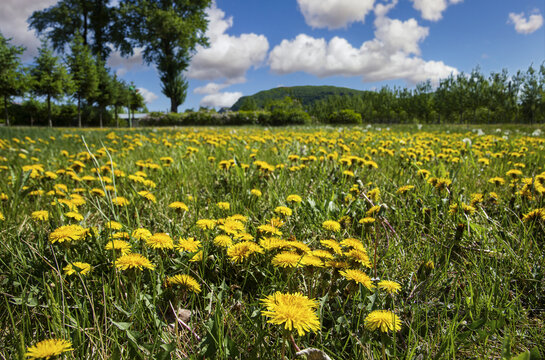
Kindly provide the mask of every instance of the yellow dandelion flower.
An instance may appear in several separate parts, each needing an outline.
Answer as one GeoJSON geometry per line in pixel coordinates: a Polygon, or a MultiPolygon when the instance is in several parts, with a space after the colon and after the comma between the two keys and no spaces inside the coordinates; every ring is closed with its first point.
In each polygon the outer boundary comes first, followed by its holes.
{"type": "Polygon", "coordinates": [[[138,228],[133,231],[131,235],[134,239],[140,240],[144,240],[144,241],[148,239],[152,236],[152,233],[148,230],[144,228],[138,228]]]}
{"type": "Polygon", "coordinates": [[[118,258],[115,262],[116,267],[122,270],[126,270],[135,268],[136,269],[143,270],[144,268],[154,270],[156,266],[152,264],[147,258],[140,254],[135,253],[131,253],[122,256],[118,258]]]}
{"type": "Polygon", "coordinates": [[[347,279],[352,280],[366,287],[367,289],[372,290],[375,286],[372,282],[368,275],[361,271],[356,269],[348,269],[346,270],[340,271],[339,273],[347,279]]]}
{"type": "Polygon", "coordinates": [[[201,288],[199,284],[192,276],[183,274],[179,274],[165,278],[165,284],[168,286],[178,286],[192,292],[197,293],[201,293],[201,288]]]}
{"type": "Polygon", "coordinates": [[[376,205],[372,207],[366,212],[366,217],[373,217],[380,212],[381,208],[381,206],[380,205],[376,205]]]}
{"type": "Polygon", "coordinates": [[[250,191],[251,195],[252,195],[256,197],[260,197],[262,196],[262,192],[260,190],[256,189],[253,189],[250,191]]]}
{"type": "Polygon", "coordinates": [[[66,275],[70,275],[74,274],[79,273],[82,275],[84,275],[88,274],[91,270],[91,265],[87,263],[81,262],[74,262],[69,264],[65,267],[63,269],[66,275]]]}
{"type": "Polygon", "coordinates": [[[280,206],[275,208],[274,212],[280,215],[282,215],[288,217],[292,215],[292,210],[289,208],[284,206],[280,206]]]}
{"type": "Polygon", "coordinates": [[[60,243],[64,242],[68,242],[80,240],[84,238],[87,232],[86,229],[78,225],[66,225],[60,227],[56,229],[49,235],[49,239],[51,243],[59,242],[60,243]]]}
{"type": "Polygon", "coordinates": [[[216,220],[208,219],[201,219],[196,222],[197,227],[198,227],[203,230],[212,229],[216,226],[216,220]]]}
{"type": "Polygon", "coordinates": [[[225,233],[233,235],[237,234],[240,232],[245,231],[245,227],[243,223],[241,221],[230,219],[225,219],[222,225],[218,227],[225,232],[225,233]]]}
{"type": "Polygon", "coordinates": [[[321,259],[326,259],[330,260],[334,258],[333,254],[326,250],[318,249],[312,251],[311,254],[312,255],[321,259]]]}
{"type": "Polygon", "coordinates": [[[81,221],[83,220],[83,216],[77,212],[71,211],[64,214],[65,216],[72,219],[76,221],[81,221]]]}
{"type": "Polygon", "coordinates": [[[219,202],[216,204],[219,209],[224,210],[229,210],[230,208],[230,203],[228,202],[219,202]]]}
{"type": "Polygon", "coordinates": [[[282,267],[286,268],[287,267],[291,267],[302,266],[301,261],[303,256],[298,253],[289,251],[285,251],[279,253],[275,255],[271,261],[272,266],[282,267]]]}
{"type": "Polygon", "coordinates": [[[148,200],[154,203],[156,203],[156,196],[151,193],[152,192],[146,191],[139,191],[138,194],[148,200]]]}
{"type": "Polygon", "coordinates": [[[164,233],[157,233],[152,235],[152,236],[145,240],[147,245],[152,248],[159,249],[172,249],[174,248],[174,244],[173,240],[168,234],[164,233]]]}
{"type": "Polygon", "coordinates": [[[263,249],[257,244],[253,242],[245,241],[233,245],[227,249],[227,254],[230,259],[235,262],[241,262],[250,256],[255,253],[263,253],[263,249]]]}
{"type": "Polygon", "coordinates": [[[178,243],[175,247],[180,251],[194,252],[198,251],[201,247],[201,242],[191,237],[186,239],[180,238],[178,243]]]}
{"type": "Polygon", "coordinates": [[[540,220],[545,221],[545,208],[539,208],[534,210],[533,210],[524,215],[523,216],[522,220],[525,222],[540,220]]]}
{"type": "Polygon", "coordinates": [[[401,322],[398,316],[392,312],[387,310],[374,310],[365,318],[364,323],[366,328],[372,331],[378,329],[383,332],[393,331],[398,332],[401,328],[401,322]]]}
{"type": "Polygon", "coordinates": [[[341,230],[341,226],[339,222],[332,220],[327,220],[322,223],[322,227],[326,230],[335,232],[339,232],[341,230]]]}
{"type": "Polygon", "coordinates": [[[346,256],[367,267],[370,268],[372,267],[371,264],[369,257],[365,249],[356,249],[354,248],[349,250],[346,254],[346,256]]]}
{"type": "Polygon", "coordinates": [[[270,250],[277,249],[285,248],[288,246],[288,242],[285,240],[275,237],[265,237],[261,239],[260,239],[259,243],[262,248],[268,251],[270,250]]]}
{"type": "Polygon", "coordinates": [[[320,240],[320,243],[324,246],[331,249],[337,254],[342,255],[342,249],[340,245],[337,241],[330,239],[326,240],[320,240]]]}
{"type": "Polygon", "coordinates": [[[121,230],[123,226],[123,225],[118,222],[114,221],[110,221],[105,224],[105,227],[111,230],[121,230]]]}
{"type": "Polygon", "coordinates": [[[229,247],[233,244],[232,240],[229,236],[225,235],[219,235],[214,238],[213,242],[216,246],[221,247],[229,247]]]}
{"type": "Polygon", "coordinates": [[[62,339],[48,339],[40,342],[28,348],[25,356],[32,360],[35,359],[49,359],[55,356],[61,355],[62,353],[74,350],[70,341],[62,339]]]}
{"type": "Polygon", "coordinates": [[[119,196],[113,199],[112,198],[112,203],[117,206],[119,206],[121,207],[129,205],[130,203],[125,197],[119,196]]]}
{"type": "Polygon", "coordinates": [[[415,188],[414,187],[413,185],[404,185],[406,186],[401,186],[401,187],[397,189],[396,194],[404,194],[409,191],[415,188]]]}
{"type": "Polygon", "coordinates": [[[123,240],[121,240],[115,239],[108,242],[105,247],[105,250],[110,250],[108,251],[115,250],[119,250],[123,256],[131,252],[131,244],[123,240]]]}
{"type": "Polygon", "coordinates": [[[266,224],[258,226],[258,230],[263,233],[270,234],[268,235],[282,236],[282,232],[279,229],[272,225],[268,224],[266,224]]]}
{"type": "Polygon", "coordinates": [[[386,292],[390,294],[394,294],[398,293],[401,288],[400,284],[396,282],[388,280],[383,280],[378,283],[378,288],[386,291],[386,292]]]}
{"type": "Polygon", "coordinates": [[[45,210],[38,210],[40,211],[36,211],[32,212],[31,216],[33,220],[38,221],[47,221],[49,218],[49,212],[45,210]]]}
{"type": "Polygon", "coordinates": [[[348,238],[343,240],[339,243],[343,246],[348,248],[352,248],[360,250],[365,250],[363,243],[359,240],[354,238],[348,238]]]}
{"type": "Polygon", "coordinates": [[[302,198],[298,195],[294,194],[290,194],[292,195],[287,196],[286,201],[289,203],[300,203],[302,202],[302,198]]]}
{"type": "Polygon", "coordinates": [[[192,258],[188,261],[193,262],[197,262],[202,260],[203,258],[203,251],[201,250],[192,256],[192,258]]]}
{"type": "Polygon", "coordinates": [[[320,330],[320,323],[316,313],[317,303],[316,301],[307,297],[300,293],[285,293],[277,292],[272,295],[270,295],[261,300],[262,303],[266,310],[262,311],[262,315],[271,318],[267,322],[277,325],[283,325],[285,329],[290,331],[295,329],[300,337],[307,332],[314,332],[320,330]]]}
{"type": "Polygon", "coordinates": [[[183,202],[175,201],[168,205],[168,207],[177,211],[189,211],[189,210],[188,206],[184,203],[183,202]]]}

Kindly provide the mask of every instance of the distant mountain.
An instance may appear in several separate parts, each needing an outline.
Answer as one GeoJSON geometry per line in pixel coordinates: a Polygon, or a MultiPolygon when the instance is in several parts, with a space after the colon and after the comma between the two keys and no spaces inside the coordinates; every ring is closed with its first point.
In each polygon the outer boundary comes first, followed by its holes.
{"type": "Polygon", "coordinates": [[[231,108],[232,111],[238,111],[243,104],[250,102],[254,104],[259,108],[263,108],[269,101],[281,100],[288,96],[294,100],[299,100],[304,107],[311,105],[318,101],[334,95],[345,96],[352,96],[356,95],[360,96],[369,92],[342,87],[330,86],[294,86],[292,87],[279,87],[268,90],[261,91],[253,95],[241,97],[231,108]]]}

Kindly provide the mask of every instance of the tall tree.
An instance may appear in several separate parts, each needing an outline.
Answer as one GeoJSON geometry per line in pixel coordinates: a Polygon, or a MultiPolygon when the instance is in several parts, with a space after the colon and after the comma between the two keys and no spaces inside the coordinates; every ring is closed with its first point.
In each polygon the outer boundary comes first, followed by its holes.
{"type": "Polygon", "coordinates": [[[48,124],[51,128],[52,124],[51,111],[51,100],[62,98],[66,94],[71,92],[73,86],[71,78],[64,65],[60,62],[58,57],[54,56],[46,41],[43,41],[41,46],[38,50],[38,55],[35,59],[35,64],[31,68],[30,73],[33,78],[32,85],[32,92],[38,96],[45,96],[47,102],[48,124]]]}
{"type": "Polygon", "coordinates": [[[211,4],[211,0],[122,0],[120,6],[125,23],[124,28],[133,45],[144,48],[143,55],[144,59],[148,64],[156,63],[162,84],[162,91],[171,101],[171,112],[175,112],[185,99],[187,88],[187,82],[183,76],[183,71],[186,70],[197,45],[207,46],[207,39],[204,34],[207,28],[205,9],[211,4]]]}
{"type": "Polygon", "coordinates": [[[43,10],[33,12],[28,20],[30,28],[34,28],[39,35],[45,35],[51,42],[54,49],[59,52],[64,52],[69,44],[73,41],[77,34],[81,34],[84,44],[89,46],[94,55],[99,56],[102,60],[106,60],[112,50],[111,44],[115,44],[127,53],[129,44],[124,39],[124,32],[117,21],[118,17],[117,8],[109,6],[110,0],[60,0],[54,5],[43,10]]]}
{"type": "Polygon", "coordinates": [[[113,104],[114,100],[114,94],[115,88],[114,80],[110,74],[108,68],[106,68],[105,63],[101,60],[97,58],[96,65],[96,69],[98,81],[98,86],[97,91],[94,97],[94,101],[97,105],[99,109],[99,124],[102,129],[103,126],[103,114],[106,107],[113,104]]]}
{"type": "Polygon", "coordinates": [[[98,75],[94,60],[90,52],[88,47],[84,44],[81,36],[76,36],[72,42],[71,47],[71,52],[67,57],[67,62],[74,85],[73,97],[77,100],[78,118],[78,126],[82,127],[81,110],[81,105],[82,99],[91,100],[97,94],[98,88],[98,75]]]}
{"type": "Polygon", "coordinates": [[[114,115],[116,123],[116,127],[119,127],[119,123],[118,112],[119,108],[123,106],[127,106],[129,99],[129,95],[130,97],[128,86],[122,80],[118,80],[117,75],[114,75],[113,81],[113,85],[111,89],[112,93],[112,104],[114,107],[114,115]]]}
{"type": "Polygon", "coordinates": [[[0,32],[0,97],[2,97],[4,101],[4,105],[6,125],[10,125],[9,119],[8,104],[11,96],[21,95],[24,92],[26,83],[20,57],[25,49],[23,47],[13,46],[10,45],[10,39],[6,39],[0,32]]]}

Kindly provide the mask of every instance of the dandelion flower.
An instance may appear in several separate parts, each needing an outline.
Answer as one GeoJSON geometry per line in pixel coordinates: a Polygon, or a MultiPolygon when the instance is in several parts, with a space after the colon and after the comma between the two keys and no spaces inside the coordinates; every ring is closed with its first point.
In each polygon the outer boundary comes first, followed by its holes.
{"type": "Polygon", "coordinates": [[[197,262],[202,260],[203,258],[203,251],[201,250],[192,256],[192,258],[188,261],[193,262],[197,262]]]}
{"type": "Polygon", "coordinates": [[[175,210],[180,212],[183,211],[189,211],[189,210],[188,206],[184,203],[183,202],[175,201],[168,205],[168,207],[175,210]]]}
{"type": "Polygon", "coordinates": [[[201,242],[192,237],[186,239],[180,238],[178,243],[175,247],[180,251],[194,252],[198,251],[201,246],[201,242]]]}
{"type": "Polygon", "coordinates": [[[33,346],[29,347],[24,355],[32,359],[49,359],[55,356],[60,355],[65,352],[71,351],[73,350],[71,342],[63,339],[48,339],[37,343],[33,346]]]}
{"type": "Polygon", "coordinates": [[[264,233],[271,235],[282,236],[282,232],[274,226],[270,224],[266,224],[258,226],[258,230],[264,233]]]}
{"type": "Polygon", "coordinates": [[[155,267],[147,258],[140,254],[135,253],[131,253],[122,256],[118,258],[115,262],[116,267],[122,270],[126,270],[134,268],[141,270],[145,268],[152,270],[154,270],[155,267]]]}
{"type": "Polygon", "coordinates": [[[66,275],[71,275],[76,273],[80,273],[81,275],[85,275],[89,273],[91,270],[91,265],[87,263],[81,262],[75,262],[69,264],[65,267],[63,269],[66,275]]]}
{"type": "Polygon", "coordinates": [[[414,187],[413,185],[404,185],[406,186],[401,186],[401,187],[397,189],[396,194],[404,194],[409,191],[415,188],[414,187]]]}
{"type": "Polygon", "coordinates": [[[77,212],[71,211],[68,212],[64,214],[67,217],[72,219],[76,221],[81,221],[83,220],[83,216],[77,212]]]}
{"type": "Polygon", "coordinates": [[[316,301],[307,297],[300,293],[285,293],[277,292],[261,300],[266,310],[262,311],[262,315],[271,318],[267,322],[277,325],[284,325],[285,329],[290,331],[294,329],[298,331],[298,335],[302,336],[307,332],[314,332],[320,329],[320,323],[316,311],[317,305],[316,301]]]}
{"type": "Polygon", "coordinates": [[[208,219],[201,219],[196,222],[197,227],[198,227],[203,230],[212,229],[216,226],[216,220],[208,219]]]}
{"type": "Polygon", "coordinates": [[[250,192],[253,196],[257,197],[261,197],[262,196],[262,192],[260,190],[256,189],[252,189],[250,192]]]}
{"type": "Polygon", "coordinates": [[[279,253],[272,258],[271,263],[274,266],[286,268],[287,267],[292,267],[301,266],[302,256],[295,252],[288,251],[284,251],[279,253]]]}
{"type": "Polygon", "coordinates": [[[174,247],[173,239],[167,234],[165,233],[158,233],[154,234],[146,240],[146,245],[147,245],[152,248],[159,249],[173,249],[174,247]]]}
{"type": "Polygon", "coordinates": [[[302,202],[302,198],[299,195],[291,194],[286,199],[287,202],[290,203],[300,203],[302,202]]]}
{"type": "Polygon", "coordinates": [[[112,198],[112,203],[117,206],[121,207],[129,205],[130,203],[125,197],[119,196],[113,199],[112,198]]]}
{"type": "Polygon", "coordinates": [[[347,279],[352,280],[356,282],[361,284],[370,290],[374,288],[375,286],[372,282],[368,275],[363,272],[359,270],[353,269],[348,269],[346,270],[338,272],[347,279]]]}
{"type": "Polygon", "coordinates": [[[214,238],[213,242],[216,246],[221,247],[229,247],[233,244],[232,240],[229,236],[225,235],[219,235],[214,238]]]}
{"type": "Polygon", "coordinates": [[[274,212],[280,215],[282,215],[288,217],[292,215],[292,210],[289,208],[284,206],[280,206],[275,208],[274,212]]]}
{"type": "Polygon", "coordinates": [[[138,228],[133,231],[131,236],[135,239],[140,240],[144,240],[144,241],[150,238],[152,235],[150,231],[144,228],[138,228]]]}
{"type": "Polygon", "coordinates": [[[66,225],[60,227],[56,229],[49,235],[49,239],[51,243],[59,242],[60,243],[64,242],[68,242],[80,240],[85,237],[86,233],[87,233],[86,229],[78,225],[66,225]]]}
{"type": "Polygon", "coordinates": [[[138,194],[148,200],[154,203],[156,203],[156,196],[150,192],[148,191],[139,191],[138,194]]]}
{"type": "Polygon", "coordinates": [[[374,310],[365,318],[364,323],[366,328],[372,331],[379,329],[383,332],[393,331],[398,332],[401,328],[401,322],[398,316],[392,312],[387,310],[374,310]]]}
{"type": "Polygon", "coordinates": [[[340,245],[337,241],[330,239],[328,240],[320,240],[320,243],[324,246],[331,249],[337,254],[342,255],[342,249],[340,245]]]}
{"type": "Polygon", "coordinates": [[[341,226],[339,222],[332,220],[328,220],[323,222],[322,227],[326,230],[335,232],[339,232],[341,230],[341,226]]]}
{"type": "Polygon", "coordinates": [[[228,210],[230,209],[230,205],[229,202],[219,202],[216,204],[219,209],[224,210],[228,210]]]}
{"type": "Polygon", "coordinates": [[[166,278],[165,283],[168,286],[173,286],[178,285],[183,288],[192,292],[197,293],[201,293],[201,288],[197,281],[193,277],[189,275],[179,274],[166,278]]]}
{"type": "Polygon", "coordinates": [[[245,241],[240,243],[233,245],[227,249],[227,254],[232,261],[237,262],[241,262],[250,256],[255,253],[263,253],[263,249],[257,244],[253,242],[245,241]]]}
{"type": "Polygon", "coordinates": [[[105,227],[111,230],[121,230],[123,226],[118,222],[114,221],[110,221],[105,224],[105,227]]]}
{"type": "Polygon", "coordinates": [[[401,289],[401,285],[399,283],[392,281],[387,280],[383,280],[378,283],[378,288],[386,291],[387,293],[392,294],[396,294],[401,289]]]}
{"type": "Polygon", "coordinates": [[[131,252],[131,244],[123,240],[114,239],[107,243],[105,247],[105,250],[119,250],[123,256],[131,252]]]}
{"type": "Polygon", "coordinates": [[[31,216],[33,220],[38,221],[47,221],[49,218],[49,212],[45,210],[38,210],[40,211],[36,211],[32,212],[31,216]]]}

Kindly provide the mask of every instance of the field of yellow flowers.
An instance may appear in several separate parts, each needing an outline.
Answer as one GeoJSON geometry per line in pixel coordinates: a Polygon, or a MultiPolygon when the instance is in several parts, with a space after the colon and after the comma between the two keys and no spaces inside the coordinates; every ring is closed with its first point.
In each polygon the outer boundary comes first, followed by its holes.
{"type": "Polygon", "coordinates": [[[382,128],[368,126],[353,128],[197,128],[120,130],[28,129],[0,129],[0,354],[2,359],[294,359],[537,359],[545,350],[545,140],[535,128],[513,129],[382,128]]]}

